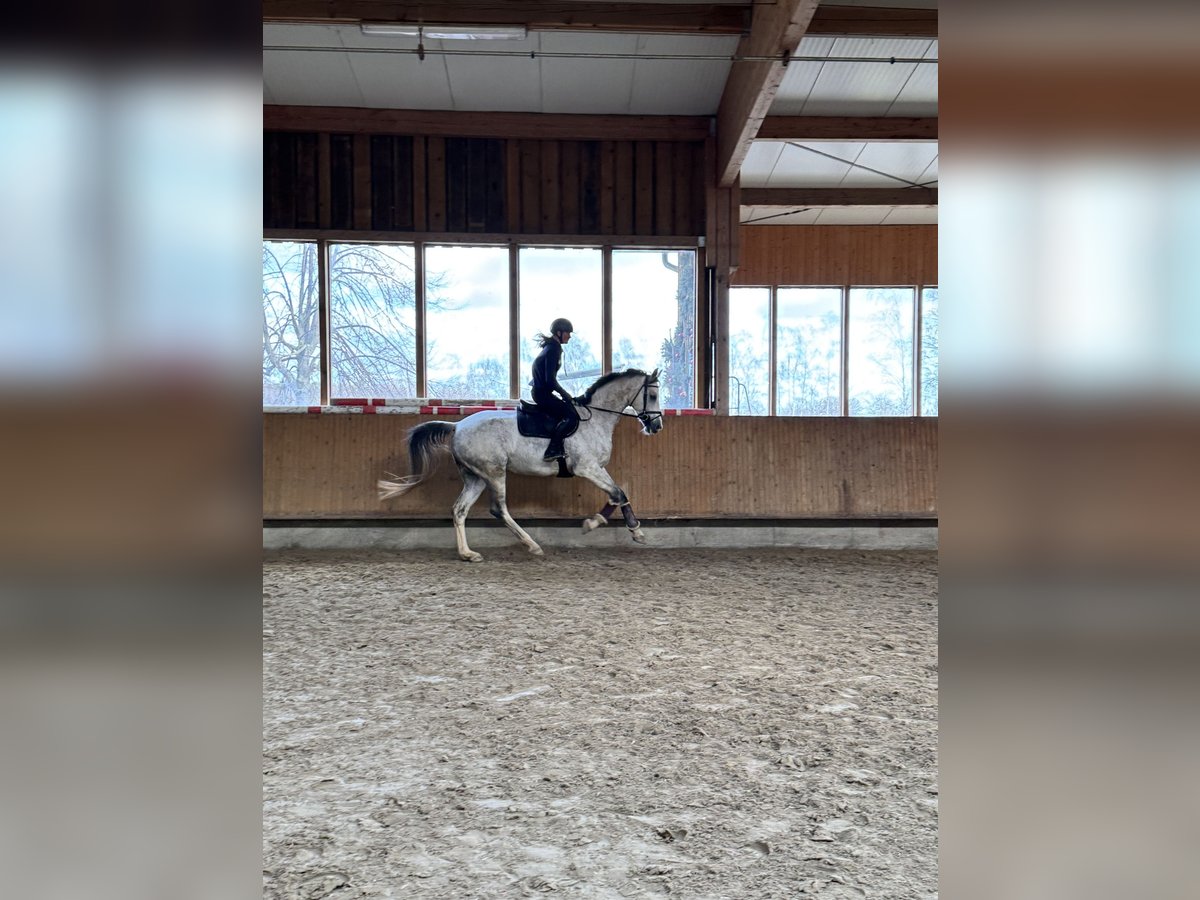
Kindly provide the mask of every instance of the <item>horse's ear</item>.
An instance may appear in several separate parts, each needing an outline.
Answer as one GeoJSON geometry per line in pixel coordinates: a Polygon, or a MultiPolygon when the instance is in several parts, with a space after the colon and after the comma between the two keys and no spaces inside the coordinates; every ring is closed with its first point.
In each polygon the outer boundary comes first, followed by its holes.
{"type": "Polygon", "coordinates": [[[659,371],[660,371],[657,367],[650,376],[650,381],[657,381],[659,376],[659,371]]]}

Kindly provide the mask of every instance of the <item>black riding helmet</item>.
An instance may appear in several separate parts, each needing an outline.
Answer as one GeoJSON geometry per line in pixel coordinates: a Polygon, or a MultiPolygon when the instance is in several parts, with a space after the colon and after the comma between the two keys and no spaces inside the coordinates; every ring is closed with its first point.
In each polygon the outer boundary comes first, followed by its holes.
{"type": "Polygon", "coordinates": [[[555,334],[559,332],[564,332],[573,333],[573,327],[571,322],[565,318],[557,318],[552,323],[550,327],[551,333],[555,334]]]}

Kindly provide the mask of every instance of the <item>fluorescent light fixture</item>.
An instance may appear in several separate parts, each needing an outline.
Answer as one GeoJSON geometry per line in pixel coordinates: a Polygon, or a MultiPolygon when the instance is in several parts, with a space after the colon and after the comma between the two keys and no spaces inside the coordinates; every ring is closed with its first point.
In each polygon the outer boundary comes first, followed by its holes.
{"type": "Polygon", "coordinates": [[[360,27],[363,35],[421,37],[430,39],[495,40],[524,40],[527,36],[527,30],[525,25],[446,25],[399,23],[362,23],[360,27]]]}

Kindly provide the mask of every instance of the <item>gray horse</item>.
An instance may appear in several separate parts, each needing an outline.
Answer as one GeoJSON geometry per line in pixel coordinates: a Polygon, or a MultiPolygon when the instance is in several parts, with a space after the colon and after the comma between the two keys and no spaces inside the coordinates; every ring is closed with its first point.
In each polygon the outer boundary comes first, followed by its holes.
{"type": "MultiPolygon", "coordinates": [[[[423,481],[430,468],[432,455],[438,448],[452,453],[465,485],[452,509],[459,558],[473,562],[482,561],[482,556],[468,547],[464,526],[468,512],[486,486],[492,493],[491,515],[502,520],[531,553],[542,556],[543,550],[510,516],[506,503],[506,471],[525,475],[554,476],[559,463],[542,459],[549,440],[522,436],[518,433],[515,410],[490,410],[472,414],[458,423],[438,421],[423,423],[410,430],[408,438],[412,475],[377,482],[381,502],[402,495],[423,481]]],[[[600,512],[583,521],[585,533],[605,524],[608,516],[620,507],[634,542],[645,543],[645,538],[626,495],[605,469],[611,457],[613,427],[622,416],[635,416],[642,422],[644,434],[656,434],[664,425],[658,397],[658,369],[651,373],[633,369],[603,375],[585,392],[577,406],[581,421],[576,432],[566,440],[567,464],[572,473],[585,478],[607,493],[609,502],[600,512]]]]}

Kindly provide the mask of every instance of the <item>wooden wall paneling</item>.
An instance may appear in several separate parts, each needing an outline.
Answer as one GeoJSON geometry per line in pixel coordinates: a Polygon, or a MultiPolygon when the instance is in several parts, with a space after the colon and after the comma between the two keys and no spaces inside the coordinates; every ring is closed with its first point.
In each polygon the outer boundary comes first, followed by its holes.
{"type": "Polygon", "coordinates": [[[676,234],[698,233],[693,230],[693,217],[691,208],[693,171],[692,170],[692,156],[693,146],[682,141],[671,145],[672,152],[671,171],[674,183],[672,192],[673,204],[673,224],[671,233],[676,234]]]}
{"type": "Polygon", "coordinates": [[[354,148],[352,135],[335,134],[330,136],[331,164],[330,168],[331,190],[331,228],[348,230],[355,228],[354,215],[354,148]]]}
{"type": "MultiPolygon", "coordinates": [[[[661,433],[648,440],[634,424],[621,421],[615,431],[610,470],[642,517],[751,518],[844,518],[920,517],[937,516],[938,427],[936,418],[731,418],[717,416],[668,418],[661,433]]],[[[404,474],[409,468],[403,438],[406,429],[433,416],[393,416],[265,414],[263,429],[263,508],[265,517],[442,518],[450,531],[450,508],[462,485],[451,460],[443,458],[421,489],[384,505],[377,502],[374,483],[386,471],[404,474]]],[[[577,519],[594,512],[603,499],[598,489],[584,481],[509,476],[508,504],[516,519],[535,517],[577,519]]],[[[487,501],[480,500],[471,511],[475,519],[487,518],[487,501]]]]}
{"type": "Polygon", "coordinates": [[[702,142],[691,143],[692,157],[688,169],[691,179],[690,185],[692,194],[690,204],[692,216],[691,234],[700,235],[705,233],[705,203],[707,176],[708,170],[705,163],[705,146],[702,142]]]}
{"type": "Polygon", "coordinates": [[[295,183],[297,208],[295,221],[298,228],[318,228],[319,217],[318,202],[318,135],[314,133],[303,133],[296,136],[296,179],[295,183]]]}
{"type": "Polygon", "coordinates": [[[565,140],[560,142],[561,178],[561,195],[562,217],[560,230],[566,234],[576,234],[580,232],[580,199],[581,195],[580,154],[580,145],[578,141],[565,140]]]}
{"type": "Polygon", "coordinates": [[[265,132],[263,139],[263,228],[278,228],[282,219],[279,208],[279,201],[281,194],[281,178],[279,170],[279,150],[280,138],[278,132],[265,132]]]}
{"type": "Polygon", "coordinates": [[[468,155],[470,139],[458,138],[445,138],[445,187],[446,211],[445,230],[451,232],[463,232],[468,231],[467,199],[470,186],[468,173],[469,165],[468,155]]]}
{"type": "Polygon", "coordinates": [[[353,136],[353,220],[355,229],[367,230],[371,228],[372,179],[370,145],[370,136],[363,134],[353,136]]]}
{"type": "Polygon", "coordinates": [[[674,155],[672,144],[665,142],[655,142],[654,147],[654,182],[655,200],[654,233],[662,235],[675,233],[674,210],[674,203],[673,199],[675,183],[673,168],[674,155]]]}
{"type": "Polygon", "coordinates": [[[521,147],[521,231],[527,233],[538,233],[541,229],[541,144],[535,140],[521,140],[521,147]]]}
{"type": "Polygon", "coordinates": [[[427,178],[427,208],[428,230],[436,232],[446,231],[447,213],[446,182],[446,138],[430,137],[427,141],[426,168],[427,178]]]}
{"type": "Polygon", "coordinates": [[[332,228],[331,170],[330,134],[321,132],[318,136],[317,153],[318,211],[318,218],[317,227],[325,229],[332,228]]]}
{"type": "Polygon", "coordinates": [[[937,225],[916,225],[912,226],[747,226],[739,229],[743,243],[743,260],[735,278],[736,284],[825,285],[859,284],[879,285],[934,284],[937,277],[937,225]]]}
{"type": "Polygon", "coordinates": [[[635,210],[633,234],[645,235],[654,234],[655,193],[654,188],[654,143],[647,141],[637,141],[634,146],[635,210]]]}
{"type": "Polygon", "coordinates": [[[560,143],[556,141],[542,141],[541,146],[541,229],[543,233],[556,234],[562,232],[561,180],[560,163],[560,143]]]}
{"type": "Polygon", "coordinates": [[[505,170],[505,193],[506,231],[515,234],[521,232],[521,163],[520,142],[514,139],[504,140],[505,170]]]}
{"type": "Polygon", "coordinates": [[[263,179],[268,191],[268,222],[272,223],[267,227],[295,228],[296,224],[297,209],[296,202],[296,186],[297,162],[296,155],[297,134],[276,132],[271,141],[268,167],[270,179],[263,179]]]}
{"type": "Polygon", "coordinates": [[[616,146],[612,140],[599,142],[599,222],[598,229],[600,234],[613,234],[615,230],[616,176],[616,146]]]}
{"type": "Polygon", "coordinates": [[[393,182],[394,187],[393,200],[393,227],[399,230],[413,230],[413,148],[414,138],[407,136],[398,136],[394,139],[392,163],[394,173],[393,182]]]}
{"type": "Polygon", "coordinates": [[[426,138],[422,136],[412,137],[412,208],[413,230],[420,232],[427,230],[427,196],[426,153],[426,138]]]}
{"type": "Polygon", "coordinates": [[[614,209],[615,233],[626,235],[634,234],[635,208],[634,143],[629,141],[617,141],[615,145],[615,176],[614,209]]]}
{"type": "Polygon", "coordinates": [[[483,230],[490,233],[507,231],[507,186],[508,164],[505,141],[498,139],[483,139],[483,160],[485,187],[483,230]]]}
{"type": "Polygon", "coordinates": [[[389,135],[369,135],[371,158],[371,228],[378,230],[389,230],[395,228],[395,198],[394,137],[389,135]]]}
{"type": "Polygon", "coordinates": [[[586,141],[580,143],[580,233],[593,235],[600,233],[600,198],[601,184],[600,161],[600,141],[586,141]]]}
{"type": "Polygon", "coordinates": [[[466,231],[486,231],[487,221],[487,205],[489,190],[489,174],[487,168],[487,140],[478,139],[467,139],[466,216],[466,231]]]}

